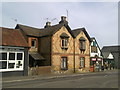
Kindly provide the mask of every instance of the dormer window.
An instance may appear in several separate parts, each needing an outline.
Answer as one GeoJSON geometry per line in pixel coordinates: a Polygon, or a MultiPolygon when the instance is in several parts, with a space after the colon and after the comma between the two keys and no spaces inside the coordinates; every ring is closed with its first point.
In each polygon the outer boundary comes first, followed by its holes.
{"type": "Polygon", "coordinates": [[[81,52],[84,51],[85,51],[86,47],[86,39],[82,37],[79,39],[80,44],[80,48],[81,52]]]}
{"type": "Polygon", "coordinates": [[[69,37],[66,33],[62,33],[60,37],[61,39],[61,48],[67,50],[68,48],[68,41],[69,37]]]}

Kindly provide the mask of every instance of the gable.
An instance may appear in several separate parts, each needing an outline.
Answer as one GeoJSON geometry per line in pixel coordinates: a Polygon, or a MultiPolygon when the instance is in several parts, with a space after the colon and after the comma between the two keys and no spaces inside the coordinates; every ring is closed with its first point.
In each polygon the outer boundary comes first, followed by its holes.
{"type": "Polygon", "coordinates": [[[87,39],[88,40],[91,42],[91,39],[89,35],[85,29],[86,28],[80,28],[72,30],[72,32],[75,38],[79,36],[79,35],[84,33],[84,35],[87,39]]]}
{"type": "Polygon", "coordinates": [[[114,55],[113,57],[112,53],[109,53],[108,57],[106,58],[110,59],[114,59],[114,55]]]}
{"type": "Polygon", "coordinates": [[[64,35],[68,37],[72,37],[72,35],[71,34],[65,26],[62,26],[61,29],[60,29],[56,32],[54,33],[53,37],[61,38],[59,37],[62,37],[60,36],[64,34],[64,35]]]}
{"type": "Polygon", "coordinates": [[[83,38],[86,40],[84,41],[89,41],[89,40],[86,35],[82,30],[76,37],[76,39],[80,40],[78,39],[83,38]]]}
{"type": "Polygon", "coordinates": [[[93,39],[91,43],[91,47],[92,46],[98,47],[96,40],[93,39]]]}

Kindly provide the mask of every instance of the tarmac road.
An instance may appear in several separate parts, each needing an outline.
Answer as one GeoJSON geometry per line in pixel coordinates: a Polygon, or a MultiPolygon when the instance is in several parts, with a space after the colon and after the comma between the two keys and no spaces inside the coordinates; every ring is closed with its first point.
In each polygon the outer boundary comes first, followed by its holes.
{"type": "Polygon", "coordinates": [[[3,88],[118,88],[118,72],[114,71],[108,71],[110,72],[107,72],[103,73],[105,72],[99,73],[100,72],[93,74],[95,73],[91,74],[79,74],[75,76],[75,75],[68,76],[56,78],[42,79],[37,78],[39,79],[37,79],[22,81],[7,82],[3,82],[3,88]]]}

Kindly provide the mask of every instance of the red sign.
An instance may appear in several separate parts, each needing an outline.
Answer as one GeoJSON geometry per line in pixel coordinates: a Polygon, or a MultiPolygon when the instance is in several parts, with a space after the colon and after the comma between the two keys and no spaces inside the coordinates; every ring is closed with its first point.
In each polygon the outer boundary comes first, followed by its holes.
{"type": "Polygon", "coordinates": [[[102,61],[102,59],[100,58],[96,59],[99,61],[102,61]]]}
{"type": "Polygon", "coordinates": [[[92,58],[92,61],[96,61],[96,58],[92,58]]]}

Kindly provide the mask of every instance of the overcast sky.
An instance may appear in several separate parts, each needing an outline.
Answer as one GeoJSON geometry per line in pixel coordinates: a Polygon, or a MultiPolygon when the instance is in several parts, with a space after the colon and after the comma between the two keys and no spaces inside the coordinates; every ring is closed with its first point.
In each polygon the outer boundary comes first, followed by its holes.
{"type": "Polygon", "coordinates": [[[44,2],[46,3],[40,2],[3,2],[2,5],[2,27],[14,28],[18,22],[18,24],[21,24],[26,25],[38,28],[43,28],[47,19],[46,19],[47,17],[49,21],[52,21],[52,25],[58,24],[59,20],[60,22],[60,17],[64,15],[65,16],[67,16],[67,11],[65,10],[68,10],[68,18],[69,26],[73,29],[84,27],[85,27],[90,36],[91,37],[95,37],[100,47],[106,46],[117,45],[118,43],[118,3],[116,2],[44,2]],[[54,20],[53,20],[54,18],[58,18],[54,20]]]}

